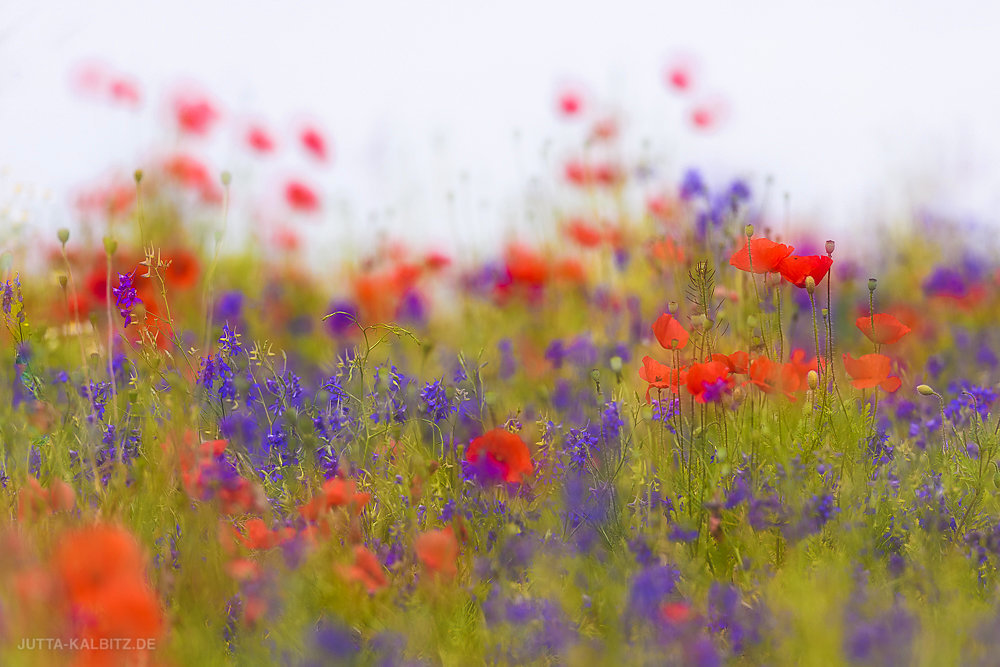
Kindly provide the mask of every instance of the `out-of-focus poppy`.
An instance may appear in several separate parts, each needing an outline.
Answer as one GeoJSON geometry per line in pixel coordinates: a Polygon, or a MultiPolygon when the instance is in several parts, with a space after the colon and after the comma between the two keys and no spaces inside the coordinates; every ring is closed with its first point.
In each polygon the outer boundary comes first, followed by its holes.
{"type": "Polygon", "coordinates": [[[720,361],[726,364],[729,369],[730,373],[739,374],[745,374],[748,372],[749,360],[749,354],[744,351],[736,351],[728,355],[717,353],[711,355],[712,361],[720,361]]]}
{"type": "Polygon", "coordinates": [[[166,281],[171,288],[184,290],[194,286],[197,282],[199,274],[199,264],[197,256],[190,251],[182,248],[176,248],[163,253],[162,258],[170,261],[164,272],[166,281]]]}
{"type": "Polygon", "coordinates": [[[284,191],[286,203],[294,210],[304,213],[313,213],[319,210],[321,204],[319,196],[313,188],[298,180],[291,180],[286,183],[284,191]]]}
{"type": "Polygon", "coordinates": [[[891,344],[899,341],[902,337],[911,332],[910,328],[905,325],[892,315],[883,313],[878,313],[871,316],[861,316],[856,321],[856,325],[869,340],[877,344],[891,344]]]}
{"type": "Polygon", "coordinates": [[[325,162],[328,158],[328,145],[326,140],[320,131],[316,127],[308,126],[302,129],[299,135],[299,140],[302,146],[310,156],[320,161],[325,162]]]}
{"type": "Polygon", "coordinates": [[[576,116],[582,112],[584,105],[583,95],[580,91],[573,89],[565,89],[558,95],[557,104],[557,108],[561,115],[568,117],[572,117],[576,116]]]}
{"type": "Polygon", "coordinates": [[[794,251],[794,247],[788,245],[775,242],[765,238],[755,238],[744,244],[742,248],[734,253],[730,259],[730,264],[736,268],[745,271],[751,271],[751,265],[753,273],[765,273],[777,271],[781,263],[794,251]]]}
{"type": "Polygon", "coordinates": [[[54,479],[49,485],[49,489],[43,488],[36,478],[29,477],[25,485],[19,491],[17,495],[17,514],[19,522],[30,521],[52,513],[64,511],[72,511],[75,506],[75,492],[67,483],[59,479],[54,479]]]}
{"type": "Polygon", "coordinates": [[[598,227],[581,219],[577,218],[569,221],[566,225],[565,230],[568,237],[580,246],[587,248],[593,248],[599,246],[606,238],[602,230],[598,227]]]}
{"type": "Polygon", "coordinates": [[[453,578],[457,573],[457,561],[459,554],[459,545],[452,528],[449,526],[443,529],[427,531],[419,535],[415,542],[415,551],[420,561],[428,572],[453,578]]]}
{"type": "Polygon", "coordinates": [[[358,492],[355,480],[346,480],[334,477],[325,482],[320,493],[311,500],[299,508],[299,512],[305,519],[313,521],[333,507],[346,507],[354,516],[359,515],[372,496],[368,493],[358,492]]]}
{"type": "Polygon", "coordinates": [[[806,288],[806,278],[811,276],[817,286],[827,274],[833,262],[832,258],[824,255],[808,256],[798,256],[790,255],[781,261],[777,268],[778,272],[791,283],[800,288],[806,288]]]}
{"type": "Polygon", "coordinates": [[[175,97],[173,104],[174,115],[178,126],[185,133],[202,136],[207,134],[215,124],[220,115],[215,105],[206,95],[192,91],[187,91],[179,94],[175,97]]]}
{"type": "Polygon", "coordinates": [[[664,349],[671,350],[678,350],[682,349],[687,345],[689,338],[689,334],[682,326],[675,317],[665,312],[653,323],[652,328],[654,334],[659,343],[664,349]]]}
{"type": "Polygon", "coordinates": [[[276,144],[271,134],[263,127],[259,125],[252,125],[246,130],[245,140],[248,146],[257,153],[266,154],[274,151],[276,144]]]}
{"type": "Polygon", "coordinates": [[[858,389],[866,389],[878,386],[891,394],[900,388],[901,382],[900,378],[891,375],[891,359],[885,355],[877,354],[867,354],[855,359],[845,352],[843,359],[845,369],[852,380],[851,385],[858,389]]]}
{"type": "Polygon", "coordinates": [[[465,459],[475,470],[488,472],[490,477],[496,476],[509,483],[521,483],[523,475],[530,475],[534,469],[527,444],[517,435],[502,428],[495,428],[472,440],[467,449],[465,459]]]}
{"type": "Polygon", "coordinates": [[[341,566],[340,571],[344,577],[362,583],[371,595],[387,587],[388,582],[384,567],[373,553],[363,546],[359,545],[354,548],[354,564],[341,566]]]}

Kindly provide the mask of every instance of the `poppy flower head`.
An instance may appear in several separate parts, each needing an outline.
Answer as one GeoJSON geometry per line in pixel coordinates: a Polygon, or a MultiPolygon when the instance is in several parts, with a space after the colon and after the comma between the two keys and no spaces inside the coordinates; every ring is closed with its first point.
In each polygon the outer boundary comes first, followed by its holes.
{"type": "Polygon", "coordinates": [[[729,365],[719,360],[708,361],[710,362],[692,364],[688,369],[686,380],[687,389],[697,402],[702,403],[718,401],[732,387],[729,378],[729,365]]]}
{"type": "Polygon", "coordinates": [[[689,334],[673,316],[667,313],[663,313],[651,326],[655,336],[662,347],[669,350],[678,350],[682,349],[687,345],[689,338],[689,334]]]}
{"type": "Polygon", "coordinates": [[[276,144],[271,134],[262,125],[253,125],[246,130],[245,139],[247,146],[259,154],[266,154],[275,151],[276,144]]]}
{"type": "Polygon", "coordinates": [[[867,354],[855,359],[845,352],[843,359],[845,370],[852,380],[851,385],[858,389],[865,389],[879,387],[891,394],[900,388],[901,382],[900,378],[891,375],[891,359],[885,355],[877,354],[867,354]]]}
{"type": "Polygon", "coordinates": [[[832,258],[828,256],[798,256],[790,255],[781,261],[777,268],[780,275],[797,287],[806,288],[806,278],[812,277],[817,286],[827,274],[833,262],[832,258]]]}
{"type": "Polygon", "coordinates": [[[564,117],[569,118],[577,116],[583,111],[584,105],[584,95],[580,90],[573,88],[567,88],[559,93],[557,100],[557,111],[564,117]]]}
{"type": "Polygon", "coordinates": [[[220,114],[215,104],[207,95],[193,91],[185,91],[174,97],[173,110],[178,127],[185,133],[194,135],[203,136],[208,134],[219,118],[220,114]]]}
{"type": "Polygon", "coordinates": [[[346,578],[363,584],[371,595],[388,586],[388,581],[385,570],[376,555],[363,546],[359,545],[354,548],[355,559],[353,564],[349,566],[345,565],[340,568],[341,575],[346,578]]]}
{"type": "Polygon", "coordinates": [[[734,267],[747,272],[751,271],[758,274],[767,273],[777,271],[782,262],[794,251],[794,247],[788,245],[775,242],[765,238],[756,238],[744,243],[743,247],[731,256],[730,263],[734,267]]]}
{"type": "Polygon", "coordinates": [[[856,325],[869,340],[877,344],[891,344],[899,341],[902,337],[911,332],[910,328],[903,324],[891,314],[878,313],[871,316],[861,316],[856,321],[856,325]]]}
{"type": "Polygon", "coordinates": [[[419,535],[415,542],[415,551],[425,570],[432,574],[438,574],[448,577],[454,577],[457,573],[457,561],[459,554],[459,545],[452,528],[449,526],[443,529],[427,531],[419,535]]]}
{"type": "Polygon", "coordinates": [[[296,211],[303,213],[314,213],[320,209],[320,200],[319,196],[313,188],[301,181],[295,180],[291,180],[286,183],[284,191],[285,199],[288,205],[296,211]]]}
{"type": "Polygon", "coordinates": [[[640,378],[649,384],[646,394],[647,404],[650,399],[650,393],[652,389],[665,389],[674,393],[679,393],[679,386],[686,381],[685,369],[676,370],[658,362],[646,355],[643,359],[643,366],[639,371],[640,378]]]}
{"type": "Polygon", "coordinates": [[[466,452],[466,460],[478,477],[488,480],[498,479],[510,483],[521,483],[523,475],[530,475],[534,468],[527,445],[519,436],[502,428],[496,428],[471,441],[466,452]]]}
{"type": "Polygon", "coordinates": [[[328,144],[322,133],[316,127],[308,126],[301,130],[299,137],[300,142],[302,146],[310,156],[321,162],[326,162],[329,155],[328,144]]]}

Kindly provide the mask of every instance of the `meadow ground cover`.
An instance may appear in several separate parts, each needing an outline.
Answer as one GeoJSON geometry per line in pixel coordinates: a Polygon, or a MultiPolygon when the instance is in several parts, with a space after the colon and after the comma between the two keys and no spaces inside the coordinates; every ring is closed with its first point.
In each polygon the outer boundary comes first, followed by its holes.
{"type": "MultiPolygon", "coordinates": [[[[34,247],[8,242],[0,297],[5,326],[0,393],[3,511],[0,521],[0,660],[4,664],[864,664],[995,663],[1000,524],[996,374],[1000,341],[994,327],[998,265],[990,236],[929,215],[836,243],[819,234],[774,233],[765,197],[740,179],[712,184],[693,168],[672,184],[619,157],[614,119],[582,117],[586,139],[554,176],[565,195],[546,241],[513,241],[483,261],[388,241],[325,274],[302,265],[295,227],[226,253],[227,202],[240,181],[214,172],[191,153],[175,153],[80,200],[83,225],[34,247]]],[[[188,136],[208,132],[218,115],[208,100],[184,98],[175,106],[177,127],[188,136]]],[[[290,211],[312,216],[323,209],[322,193],[298,179],[280,186],[290,211]]],[[[331,152],[319,129],[305,129],[300,147],[320,161],[331,152]]],[[[276,146],[265,127],[253,127],[244,139],[263,155],[276,146]]],[[[560,100],[562,113],[582,115],[580,101],[560,100]]]]}

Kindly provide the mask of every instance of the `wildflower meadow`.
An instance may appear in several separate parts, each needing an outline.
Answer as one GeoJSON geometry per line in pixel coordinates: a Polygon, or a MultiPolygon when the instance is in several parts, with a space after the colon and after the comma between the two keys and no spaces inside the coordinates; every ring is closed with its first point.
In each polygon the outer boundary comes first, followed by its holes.
{"type": "MultiPolygon", "coordinates": [[[[567,91],[552,105],[573,138],[554,149],[543,215],[499,244],[473,249],[385,236],[346,247],[310,236],[331,209],[323,190],[306,175],[270,182],[200,156],[198,140],[228,122],[209,96],[176,97],[163,132],[174,139],[78,195],[73,223],[43,234],[10,229],[3,238],[0,412],[0,665],[473,665],[477,664],[796,665],[997,664],[1000,547],[1000,415],[995,414],[1000,346],[996,233],[926,213],[837,234],[789,217],[765,178],[709,175],[694,164],[671,173],[619,149],[628,124],[567,91]],[[284,222],[249,225],[231,201],[268,188],[284,222]],[[329,244],[328,262],[305,260],[317,243],[329,244]]],[[[262,123],[239,129],[238,152],[249,165],[285,150],[325,169],[336,157],[333,139],[316,123],[285,137],[262,123]]],[[[126,79],[102,88],[113,104],[131,105],[141,93],[126,79]]],[[[684,131],[711,131],[713,110],[695,108],[684,131]]],[[[678,70],[667,83],[682,92],[688,79],[678,70]]],[[[476,225],[459,210],[458,228],[476,225]]]]}

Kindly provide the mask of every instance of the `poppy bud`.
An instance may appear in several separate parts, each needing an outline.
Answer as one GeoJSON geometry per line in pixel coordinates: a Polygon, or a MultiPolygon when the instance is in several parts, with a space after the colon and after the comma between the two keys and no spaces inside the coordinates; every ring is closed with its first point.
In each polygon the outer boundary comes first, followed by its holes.
{"type": "Polygon", "coordinates": [[[816,280],[811,276],[807,276],[805,280],[805,285],[807,290],[810,295],[814,294],[816,286],[816,280]]]}
{"type": "Polygon", "coordinates": [[[599,382],[600,380],[600,373],[599,369],[594,368],[591,372],[591,377],[594,382],[599,382]]]}
{"type": "Polygon", "coordinates": [[[63,274],[58,276],[58,281],[61,287],[61,288],[65,289],[67,285],[68,281],[67,276],[63,274]]]}
{"type": "Polygon", "coordinates": [[[229,186],[231,182],[231,173],[228,171],[223,171],[220,176],[221,183],[225,186],[229,186]]]}
{"type": "Polygon", "coordinates": [[[928,385],[922,384],[915,387],[918,393],[924,396],[929,396],[937,394],[934,389],[928,385]]]}
{"type": "Polygon", "coordinates": [[[748,316],[746,321],[748,326],[752,329],[756,328],[758,324],[758,320],[755,315],[748,316]]]}
{"type": "Polygon", "coordinates": [[[869,278],[868,284],[868,288],[870,292],[874,292],[876,290],[877,286],[877,282],[878,282],[876,278],[869,278]]]}
{"type": "Polygon", "coordinates": [[[811,391],[812,390],[816,390],[818,383],[818,373],[814,370],[809,370],[807,374],[807,383],[811,391]]]}
{"type": "Polygon", "coordinates": [[[747,224],[744,229],[744,232],[747,238],[751,238],[753,236],[754,232],[754,228],[752,224],[747,224]]]}
{"type": "Polygon", "coordinates": [[[612,371],[616,373],[621,373],[623,366],[623,359],[619,356],[614,356],[609,360],[609,364],[612,371]]]}
{"type": "Polygon", "coordinates": [[[109,236],[105,236],[103,240],[105,250],[108,255],[113,255],[117,248],[117,241],[109,236]]]}
{"type": "Polygon", "coordinates": [[[143,176],[143,172],[141,169],[137,169],[134,173],[134,179],[137,184],[141,183],[143,176]]]}
{"type": "Polygon", "coordinates": [[[835,247],[835,240],[827,240],[825,244],[825,249],[828,255],[832,255],[834,251],[835,247]]]}
{"type": "Polygon", "coordinates": [[[668,310],[670,314],[676,313],[679,307],[679,304],[675,301],[670,301],[668,304],[668,310]]]}
{"type": "Polygon", "coordinates": [[[64,247],[69,238],[70,234],[69,230],[66,228],[60,228],[57,233],[58,238],[61,243],[64,247]]]}

